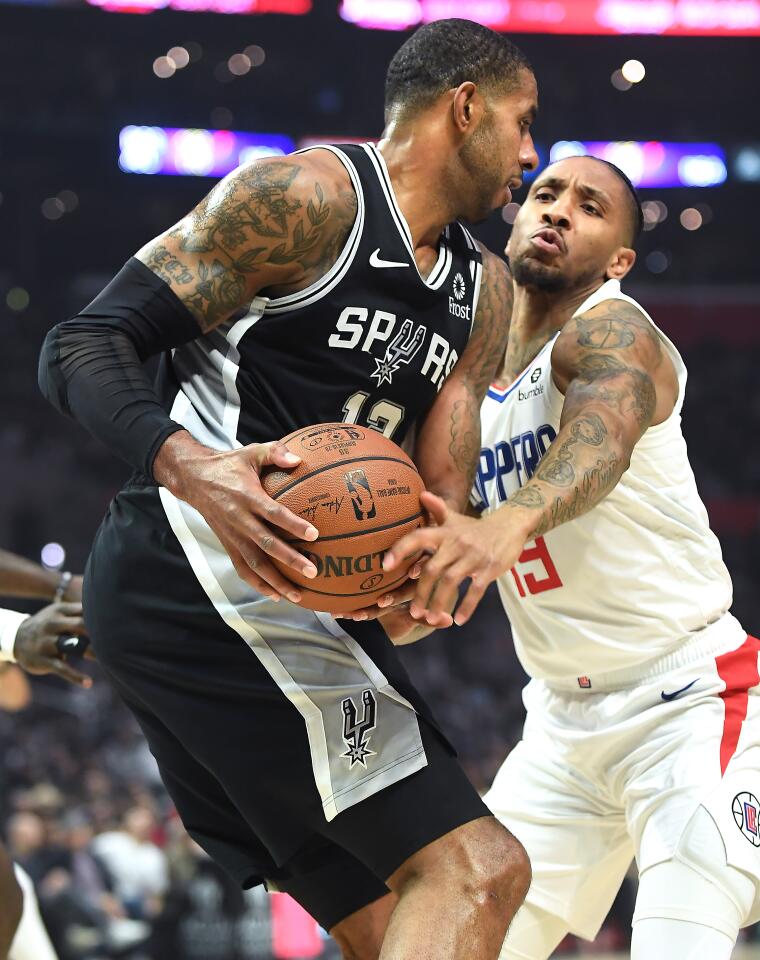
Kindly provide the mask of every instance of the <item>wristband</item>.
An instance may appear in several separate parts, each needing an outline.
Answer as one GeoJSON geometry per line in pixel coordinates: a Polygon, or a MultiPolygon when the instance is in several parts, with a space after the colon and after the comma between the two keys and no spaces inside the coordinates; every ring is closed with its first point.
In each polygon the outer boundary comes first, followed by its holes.
{"type": "Polygon", "coordinates": [[[68,589],[73,579],[72,573],[68,571],[63,571],[60,576],[60,578],[53,597],[53,601],[57,603],[63,600],[68,589]]]}
{"type": "Polygon", "coordinates": [[[28,619],[28,615],[13,611],[0,609],[0,662],[12,663],[16,662],[14,651],[17,633],[19,627],[24,620],[28,619]]]}

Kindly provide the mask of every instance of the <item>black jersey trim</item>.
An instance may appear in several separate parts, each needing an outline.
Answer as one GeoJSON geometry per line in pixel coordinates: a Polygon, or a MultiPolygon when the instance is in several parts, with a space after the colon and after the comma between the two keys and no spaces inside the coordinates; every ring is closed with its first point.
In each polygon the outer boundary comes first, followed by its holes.
{"type": "Polygon", "coordinates": [[[400,463],[415,470],[417,472],[415,467],[407,460],[395,457],[381,456],[368,456],[364,455],[346,459],[341,461],[340,464],[332,463],[324,466],[308,473],[298,478],[279,490],[271,498],[277,500],[285,493],[295,486],[312,477],[328,470],[332,469],[336,466],[346,466],[353,463],[382,460],[383,461],[400,463]]]}
{"type": "Polygon", "coordinates": [[[460,221],[456,221],[464,236],[467,245],[471,253],[471,258],[469,264],[471,278],[473,282],[472,311],[472,316],[470,326],[470,336],[474,325],[479,298],[483,269],[483,263],[482,256],[475,240],[467,228],[460,221]]]}
{"type": "Polygon", "coordinates": [[[317,149],[327,150],[335,155],[343,164],[349,175],[357,197],[357,214],[346,242],[336,261],[329,271],[308,287],[286,296],[268,300],[264,309],[265,314],[285,313],[295,309],[301,309],[310,305],[323,297],[341,281],[350,267],[357,252],[363,231],[365,216],[365,201],[361,182],[355,167],[347,154],[328,144],[306,148],[296,153],[302,153],[317,149]]]}
{"type": "Polygon", "coordinates": [[[439,254],[438,259],[427,279],[422,277],[414,255],[414,249],[410,229],[396,199],[391,180],[383,157],[379,150],[372,144],[364,144],[363,148],[370,159],[375,169],[392,217],[403,241],[412,259],[412,263],[421,281],[428,289],[435,290],[441,286],[448,275],[453,259],[451,250],[447,242],[442,238],[439,242],[439,254]]]}

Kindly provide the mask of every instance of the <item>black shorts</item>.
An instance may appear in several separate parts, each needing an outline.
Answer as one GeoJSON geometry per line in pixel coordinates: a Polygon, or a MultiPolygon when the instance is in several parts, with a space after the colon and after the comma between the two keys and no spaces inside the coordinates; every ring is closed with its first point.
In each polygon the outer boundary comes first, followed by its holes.
{"type": "Polygon", "coordinates": [[[245,887],[266,881],[291,894],[327,929],[388,891],[384,881],[416,851],[464,823],[489,814],[410,681],[383,629],[375,622],[340,622],[282,601],[276,605],[229,576],[228,559],[209,543],[183,503],[161,501],[156,487],[128,487],[114,500],[95,540],[85,576],[85,611],[94,649],[103,668],[138,719],[161,770],[162,777],[188,832],[245,887]]]}

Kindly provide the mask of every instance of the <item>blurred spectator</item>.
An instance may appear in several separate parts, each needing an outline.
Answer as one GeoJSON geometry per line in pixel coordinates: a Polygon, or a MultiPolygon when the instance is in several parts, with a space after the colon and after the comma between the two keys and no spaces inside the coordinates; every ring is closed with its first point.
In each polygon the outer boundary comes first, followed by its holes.
{"type": "Polygon", "coordinates": [[[127,811],[121,828],[100,834],[93,841],[93,851],[102,860],[113,879],[115,892],[131,916],[136,919],[146,919],[157,915],[162,905],[162,898],[168,887],[168,867],[165,853],[151,839],[156,828],[156,820],[152,810],[143,806],[136,806],[127,811]]]}

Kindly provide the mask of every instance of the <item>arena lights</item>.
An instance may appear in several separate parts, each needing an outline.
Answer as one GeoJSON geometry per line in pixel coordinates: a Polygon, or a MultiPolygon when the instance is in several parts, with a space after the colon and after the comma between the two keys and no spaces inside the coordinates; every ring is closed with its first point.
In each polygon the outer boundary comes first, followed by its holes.
{"type": "Polygon", "coordinates": [[[719,145],[711,143],[680,143],[655,141],[599,142],[559,141],[550,148],[550,163],[571,156],[596,156],[614,163],[627,174],[635,186],[644,188],[717,186],[725,182],[727,175],[725,153],[719,145]]]}
{"type": "Polygon", "coordinates": [[[750,144],[739,147],[736,151],[733,160],[733,172],[737,179],[746,182],[760,182],[760,144],[750,144]]]}
{"type": "Polygon", "coordinates": [[[312,8],[312,0],[85,0],[88,4],[99,7],[109,12],[130,13],[146,13],[165,8],[190,12],[209,12],[235,14],[257,14],[274,13],[296,15],[308,14],[312,8]]]}
{"type": "MultiPolygon", "coordinates": [[[[760,35],[760,0],[511,0],[468,0],[467,17],[494,29],[515,32],[570,34],[658,34],[681,35],[760,35]]],[[[401,30],[438,19],[462,15],[462,0],[342,0],[340,14],[343,19],[366,28],[401,30]]]]}
{"type": "Polygon", "coordinates": [[[634,84],[641,82],[644,78],[646,73],[645,67],[641,61],[634,59],[630,59],[623,64],[621,70],[621,74],[629,83],[634,84]]]}
{"type": "Polygon", "coordinates": [[[63,566],[66,556],[66,552],[64,548],[60,543],[55,542],[51,542],[44,545],[41,550],[41,561],[44,566],[49,569],[59,569],[63,566]]]}
{"type": "Polygon", "coordinates": [[[502,218],[506,224],[513,225],[520,210],[521,204],[515,202],[511,202],[502,208],[502,218]]]}
{"type": "Polygon", "coordinates": [[[6,304],[9,309],[17,313],[23,312],[29,306],[30,298],[28,291],[22,287],[13,287],[7,292],[6,299],[6,304]]]}
{"type": "Polygon", "coordinates": [[[222,177],[240,165],[265,156],[282,156],[296,149],[293,140],[283,134],[259,134],[217,130],[139,126],[127,126],[121,130],[119,137],[120,154],[118,163],[123,171],[132,173],[206,176],[222,177]]]}
{"type": "Polygon", "coordinates": [[[703,224],[703,219],[702,215],[698,209],[692,207],[682,210],[679,219],[683,228],[689,231],[694,231],[700,228],[703,224]]]}

